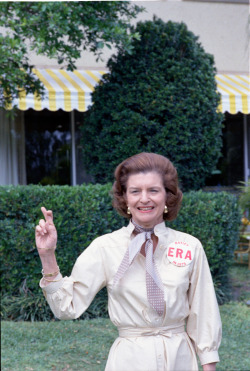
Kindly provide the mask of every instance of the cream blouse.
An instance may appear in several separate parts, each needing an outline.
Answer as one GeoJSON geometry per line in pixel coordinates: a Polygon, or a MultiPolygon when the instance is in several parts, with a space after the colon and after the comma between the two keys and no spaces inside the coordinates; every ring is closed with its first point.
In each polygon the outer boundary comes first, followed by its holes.
{"type": "Polygon", "coordinates": [[[97,238],[91,244],[78,258],[74,266],[70,277],[65,277],[59,282],[51,283],[45,288],[41,279],[40,285],[49,304],[55,316],[60,319],[74,319],[79,317],[88,307],[99,290],[106,286],[108,293],[108,310],[111,321],[118,327],[119,336],[112,345],[105,370],[110,371],[192,371],[198,370],[196,352],[199,356],[201,364],[205,364],[219,361],[218,350],[221,339],[221,321],[213,284],[206,256],[199,240],[192,236],[169,228],[163,222],[154,227],[154,232],[158,239],[158,243],[154,255],[155,261],[164,286],[164,295],[166,304],[165,313],[163,319],[150,307],[147,300],[146,287],[145,258],[142,254],[138,255],[121,280],[113,287],[113,279],[123,258],[130,241],[134,237],[133,233],[134,227],[132,223],[114,232],[97,238]]]}

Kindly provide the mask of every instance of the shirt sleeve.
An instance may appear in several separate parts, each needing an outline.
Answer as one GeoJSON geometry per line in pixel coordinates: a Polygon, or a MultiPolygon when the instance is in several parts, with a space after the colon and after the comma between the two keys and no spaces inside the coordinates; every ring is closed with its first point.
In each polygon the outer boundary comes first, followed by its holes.
{"type": "Polygon", "coordinates": [[[46,286],[43,285],[42,280],[40,282],[40,286],[51,309],[55,316],[60,319],[76,319],[88,308],[98,291],[100,291],[106,284],[106,278],[105,269],[102,256],[102,250],[98,243],[95,240],[77,259],[72,271],[70,277],[65,277],[60,280],[59,275],[55,280],[59,280],[58,282],[53,282],[46,286]]]}
{"type": "Polygon", "coordinates": [[[187,322],[187,332],[193,343],[202,365],[219,361],[218,349],[221,341],[222,331],[221,320],[213,283],[209,267],[205,253],[200,243],[196,251],[196,257],[192,273],[190,279],[190,285],[188,295],[190,312],[187,322]]]}

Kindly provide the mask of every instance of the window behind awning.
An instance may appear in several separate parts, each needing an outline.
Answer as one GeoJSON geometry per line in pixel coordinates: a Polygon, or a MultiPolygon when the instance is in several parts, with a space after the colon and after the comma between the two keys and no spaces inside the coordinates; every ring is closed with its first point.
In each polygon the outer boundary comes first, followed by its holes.
{"type": "MultiPolygon", "coordinates": [[[[32,94],[21,93],[18,99],[14,100],[13,104],[16,104],[19,109],[24,111],[31,108],[37,111],[42,110],[46,108],[51,111],[56,111],[60,109],[69,112],[76,110],[80,112],[85,112],[92,103],[91,93],[92,93],[104,74],[109,72],[107,71],[85,70],[76,70],[72,72],[60,69],[34,69],[34,73],[42,82],[45,88],[45,95],[42,100],[38,97],[32,94]]],[[[221,95],[221,101],[218,108],[220,112],[228,112],[232,114],[239,112],[246,114],[250,113],[250,75],[222,74],[217,74],[216,79],[218,91],[221,95]]]]}

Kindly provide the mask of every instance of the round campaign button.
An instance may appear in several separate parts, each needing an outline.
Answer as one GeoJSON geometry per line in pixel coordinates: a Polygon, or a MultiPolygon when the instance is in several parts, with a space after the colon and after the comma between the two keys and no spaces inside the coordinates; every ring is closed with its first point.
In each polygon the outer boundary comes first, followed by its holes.
{"type": "Polygon", "coordinates": [[[174,241],[168,246],[167,251],[167,257],[170,262],[175,265],[179,267],[184,267],[191,263],[193,259],[194,255],[194,249],[188,242],[179,240],[175,240],[177,241],[174,241]]]}

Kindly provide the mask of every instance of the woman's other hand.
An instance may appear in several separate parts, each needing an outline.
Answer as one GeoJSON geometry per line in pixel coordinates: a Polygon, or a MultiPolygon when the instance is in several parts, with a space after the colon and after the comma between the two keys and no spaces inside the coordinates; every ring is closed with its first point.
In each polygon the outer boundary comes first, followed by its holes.
{"type": "Polygon", "coordinates": [[[51,210],[46,210],[46,208],[42,206],[41,210],[44,216],[44,219],[41,219],[36,227],[35,231],[36,245],[38,249],[39,255],[43,254],[41,255],[48,254],[51,250],[51,252],[55,250],[57,242],[57,232],[53,222],[53,214],[51,210]]]}
{"type": "Polygon", "coordinates": [[[203,366],[203,371],[216,371],[216,361],[215,363],[211,363],[203,365],[202,368],[203,366]]]}

